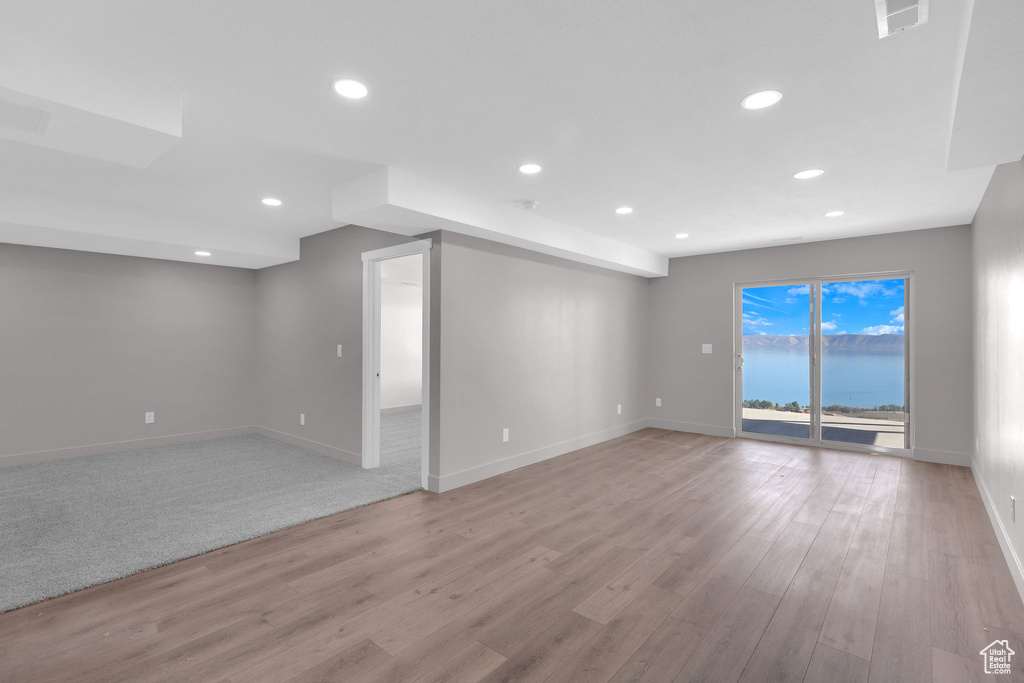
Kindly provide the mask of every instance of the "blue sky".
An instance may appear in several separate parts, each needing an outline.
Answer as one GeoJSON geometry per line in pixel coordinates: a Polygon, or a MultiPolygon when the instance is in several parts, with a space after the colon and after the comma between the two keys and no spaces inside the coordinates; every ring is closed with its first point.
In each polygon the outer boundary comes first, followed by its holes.
{"type": "MultiPolygon", "coordinates": [[[[903,279],[849,282],[823,284],[822,325],[824,334],[904,334],[904,283],[903,279]]],[[[802,335],[808,334],[810,289],[808,285],[798,286],[780,286],[743,289],[743,334],[802,335]]]]}

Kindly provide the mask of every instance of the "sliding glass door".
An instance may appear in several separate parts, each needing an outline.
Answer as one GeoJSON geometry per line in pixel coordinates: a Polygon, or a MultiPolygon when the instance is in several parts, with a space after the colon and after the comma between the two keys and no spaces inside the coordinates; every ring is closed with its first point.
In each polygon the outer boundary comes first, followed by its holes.
{"type": "Polygon", "coordinates": [[[807,283],[761,287],[746,287],[742,289],[742,312],[741,316],[742,338],[742,431],[801,439],[811,439],[811,392],[813,380],[811,360],[810,331],[813,319],[811,288],[807,283]]]}
{"type": "Polygon", "coordinates": [[[737,418],[740,435],[801,443],[838,444],[857,449],[895,451],[909,448],[909,364],[908,360],[909,276],[839,278],[738,286],[737,418]]]}
{"type": "Polygon", "coordinates": [[[906,321],[908,313],[906,304],[907,286],[905,278],[826,281],[821,283],[821,440],[874,447],[901,449],[907,447],[906,413],[908,378],[906,321]]]}

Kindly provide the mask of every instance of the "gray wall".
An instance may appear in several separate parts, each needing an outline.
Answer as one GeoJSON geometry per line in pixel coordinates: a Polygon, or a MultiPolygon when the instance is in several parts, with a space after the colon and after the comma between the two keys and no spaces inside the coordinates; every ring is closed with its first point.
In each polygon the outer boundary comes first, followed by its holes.
{"type": "MultiPolygon", "coordinates": [[[[711,433],[731,433],[733,426],[733,282],[914,269],[917,456],[964,463],[973,446],[970,232],[959,227],[672,260],[669,277],[649,281],[452,233],[436,233],[432,254],[432,487],[447,489],[633,430],[653,416],[661,425],[711,433]],[[714,343],[715,354],[701,355],[700,343],[714,343]],[[510,443],[500,442],[504,426],[511,430],[510,443]]],[[[5,245],[0,246],[0,307],[0,350],[4,380],[0,400],[0,456],[84,446],[258,426],[264,433],[355,462],[361,450],[361,380],[362,252],[408,241],[406,237],[350,226],[303,239],[301,261],[253,272],[229,268],[5,245]],[[146,409],[158,412],[156,425],[141,424],[146,409]]]]}
{"type": "Polygon", "coordinates": [[[974,269],[975,393],[974,419],[979,445],[973,464],[976,477],[1002,541],[1008,541],[1014,551],[1006,556],[1019,589],[1024,594],[1024,581],[1017,558],[1024,554],[1024,523],[1011,521],[1009,510],[1009,495],[1024,501],[1024,350],[1024,162],[998,166],[973,222],[974,269]]]}
{"type": "Polygon", "coordinates": [[[649,413],[643,399],[641,376],[648,324],[648,281],[639,277],[621,274],[453,233],[441,232],[440,251],[433,256],[432,287],[440,287],[439,354],[439,411],[440,483],[432,476],[431,488],[447,489],[634,430],[649,413]],[[510,428],[510,441],[502,444],[501,431],[510,428]],[[621,416],[615,412],[619,403],[624,407],[621,416]]]}
{"type": "Polygon", "coordinates": [[[668,277],[651,281],[651,350],[646,371],[648,396],[663,398],[663,407],[648,411],[660,426],[721,435],[734,434],[734,283],[914,270],[912,322],[916,403],[911,407],[916,425],[916,458],[968,465],[973,440],[972,407],[971,261],[969,228],[964,226],[834,241],[671,259],[668,277]],[[701,354],[701,343],[713,343],[712,355],[701,354]]]}
{"type": "MultiPolygon", "coordinates": [[[[249,270],[25,246],[0,245],[0,457],[70,448],[59,455],[67,456],[172,442],[176,436],[251,426],[255,405],[255,273],[249,270]],[[156,424],[144,425],[144,412],[156,411],[156,424]]],[[[26,459],[7,457],[4,462],[12,465],[26,459]]]]}
{"type": "Polygon", "coordinates": [[[260,270],[257,275],[258,305],[257,319],[259,396],[256,423],[271,436],[357,463],[361,452],[362,252],[411,241],[406,237],[351,225],[301,239],[301,260],[260,270]],[[337,358],[336,345],[343,344],[343,357],[337,358]],[[306,415],[306,426],[299,426],[300,412],[306,415]]]}

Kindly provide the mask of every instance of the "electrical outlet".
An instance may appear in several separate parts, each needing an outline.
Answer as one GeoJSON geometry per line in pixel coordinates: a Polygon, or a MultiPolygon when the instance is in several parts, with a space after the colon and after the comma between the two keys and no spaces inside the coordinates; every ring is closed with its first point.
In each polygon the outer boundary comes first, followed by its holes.
{"type": "Polygon", "coordinates": [[[655,403],[656,407],[661,407],[662,405],[662,399],[657,397],[655,403]]]}
{"type": "Polygon", "coordinates": [[[304,426],[305,424],[305,416],[304,414],[300,414],[300,426],[304,426]]]}
{"type": "Polygon", "coordinates": [[[503,428],[502,433],[502,442],[505,443],[509,442],[509,428],[503,428]]]}
{"type": "Polygon", "coordinates": [[[155,423],[155,412],[146,412],[144,420],[145,420],[145,424],[151,424],[155,423]]]}
{"type": "Polygon", "coordinates": [[[621,404],[617,404],[617,414],[621,414],[622,412],[622,406],[621,404]]]}
{"type": "Polygon", "coordinates": [[[702,344],[702,353],[705,354],[711,354],[712,352],[712,344],[702,344]]]}

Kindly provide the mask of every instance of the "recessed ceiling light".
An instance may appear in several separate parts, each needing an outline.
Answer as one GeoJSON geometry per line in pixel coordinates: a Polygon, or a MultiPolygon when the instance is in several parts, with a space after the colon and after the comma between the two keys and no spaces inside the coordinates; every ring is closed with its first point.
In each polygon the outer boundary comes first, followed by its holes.
{"type": "Polygon", "coordinates": [[[845,212],[841,210],[837,210],[835,211],[830,211],[824,214],[825,216],[830,218],[837,217],[844,215],[845,212]]]}
{"type": "Polygon", "coordinates": [[[205,251],[199,250],[201,251],[196,251],[194,252],[196,256],[207,257],[212,256],[211,252],[207,251],[205,251]]]}
{"type": "Polygon", "coordinates": [[[685,239],[689,237],[688,233],[679,233],[674,236],[677,239],[685,239]]]}
{"type": "Polygon", "coordinates": [[[368,90],[366,86],[358,81],[347,79],[336,80],[333,87],[338,94],[349,99],[362,99],[368,94],[368,90]]]}
{"type": "Polygon", "coordinates": [[[620,215],[626,215],[631,214],[634,210],[630,207],[624,206],[616,209],[615,212],[620,215]]]}
{"type": "Polygon", "coordinates": [[[757,92],[747,96],[741,102],[742,107],[749,110],[755,110],[769,107],[779,102],[782,98],[782,92],[771,90],[757,92]]]}
{"type": "Polygon", "coordinates": [[[282,205],[282,201],[279,199],[270,197],[266,197],[261,200],[264,205],[273,207],[277,207],[282,205]]]}
{"type": "Polygon", "coordinates": [[[528,174],[534,174],[538,173],[542,170],[541,166],[535,163],[527,163],[519,166],[518,169],[521,173],[528,174]]]}
{"type": "Polygon", "coordinates": [[[792,176],[796,179],[809,179],[816,178],[824,174],[824,170],[820,169],[809,169],[797,173],[792,176]]]}

